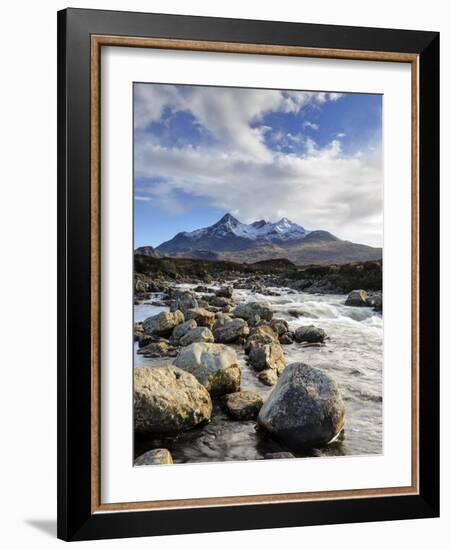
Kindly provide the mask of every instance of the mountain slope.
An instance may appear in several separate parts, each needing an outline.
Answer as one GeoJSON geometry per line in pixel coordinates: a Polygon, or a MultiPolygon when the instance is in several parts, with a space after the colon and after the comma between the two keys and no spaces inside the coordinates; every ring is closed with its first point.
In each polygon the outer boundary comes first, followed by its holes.
{"type": "Polygon", "coordinates": [[[224,260],[244,263],[285,258],[299,265],[339,263],[383,258],[381,249],[341,240],[327,231],[320,230],[310,231],[284,217],[276,223],[261,220],[248,224],[242,223],[231,215],[227,214],[215,224],[195,231],[178,233],[174,238],[161,244],[157,249],[158,253],[178,257],[189,257],[213,260],[224,260]]]}

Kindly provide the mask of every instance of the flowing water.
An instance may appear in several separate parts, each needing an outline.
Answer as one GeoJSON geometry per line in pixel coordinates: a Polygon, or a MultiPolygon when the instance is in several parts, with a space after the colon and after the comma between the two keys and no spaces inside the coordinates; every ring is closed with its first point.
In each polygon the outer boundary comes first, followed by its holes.
{"type": "MultiPolygon", "coordinates": [[[[324,329],[329,337],[324,346],[306,347],[297,343],[283,346],[287,364],[300,361],[321,369],[335,379],[341,389],[346,409],[345,429],[338,440],[324,448],[312,449],[306,454],[296,453],[296,456],[329,456],[382,454],[383,330],[382,315],[370,309],[344,306],[345,295],[315,295],[297,292],[287,289],[273,288],[281,296],[265,296],[246,290],[234,290],[234,301],[261,301],[269,304],[274,313],[274,317],[287,320],[292,331],[299,326],[313,324],[324,329]]],[[[215,402],[211,424],[173,437],[160,439],[140,438],[135,441],[136,455],[156,447],[167,447],[171,452],[174,462],[193,462],[262,459],[266,453],[287,450],[257,431],[255,421],[232,421],[222,411],[219,404],[215,402]]],[[[237,351],[242,369],[242,390],[257,391],[265,400],[272,389],[259,381],[254,370],[247,364],[241,346],[232,346],[237,351]]],[[[135,323],[166,309],[145,303],[135,306],[135,323]]],[[[148,359],[136,354],[137,344],[135,344],[135,367],[171,365],[171,358],[148,359]]],[[[187,288],[195,285],[179,285],[187,288]]]]}

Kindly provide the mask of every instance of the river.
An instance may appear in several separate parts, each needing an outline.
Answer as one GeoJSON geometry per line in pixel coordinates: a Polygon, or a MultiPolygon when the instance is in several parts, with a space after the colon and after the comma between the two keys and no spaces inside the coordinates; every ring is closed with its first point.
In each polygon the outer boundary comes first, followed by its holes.
{"type": "MultiPolygon", "coordinates": [[[[270,305],[275,317],[287,320],[291,331],[302,325],[314,324],[324,329],[329,337],[325,345],[320,347],[304,347],[297,343],[283,346],[287,364],[300,361],[321,369],[335,379],[341,389],[346,409],[345,430],[338,440],[324,448],[313,449],[295,456],[340,456],[381,454],[383,450],[383,326],[382,315],[370,309],[344,306],[346,295],[314,295],[281,288],[273,288],[281,296],[265,296],[246,290],[234,290],[234,301],[261,301],[270,305]],[[290,312],[296,311],[300,317],[295,318],[290,312]]],[[[287,450],[274,441],[268,439],[256,430],[255,421],[231,421],[215,402],[211,422],[206,426],[175,436],[162,439],[140,438],[135,441],[135,453],[139,454],[154,447],[167,447],[173,456],[174,463],[262,459],[266,453],[287,450]]],[[[232,346],[237,351],[242,369],[242,380],[241,389],[256,391],[265,399],[273,389],[258,381],[255,371],[246,362],[241,346],[232,346]]],[[[135,323],[168,308],[143,303],[134,307],[135,323]]],[[[137,354],[137,343],[135,343],[135,367],[146,366],[158,366],[171,364],[171,358],[149,359],[137,354]]],[[[195,285],[178,285],[184,288],[189,288],[195,285]]]]}

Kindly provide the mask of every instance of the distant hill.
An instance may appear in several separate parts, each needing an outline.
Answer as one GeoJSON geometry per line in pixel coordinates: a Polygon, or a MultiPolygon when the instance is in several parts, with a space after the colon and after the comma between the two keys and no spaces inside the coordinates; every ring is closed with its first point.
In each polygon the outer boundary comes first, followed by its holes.
{"type": "Polygon", "coordinates": [[[310,231],[286,218],[274,223],[261,220],[248,224],[242,223],[230,214],[226,214],[216,224],[190,232],[182,232],[157,247],[156,251],[150,247],[142,247],[138,250],[149,248],[156,252],[167,256],[204,259],[212,261],[226,261],[242,263],[251,263],[269,260],[286,259],[298,265],[343,263],[358,261],[377,260],[382,258],[382,249],[342,240],[326,231],[320,230],[310,231]]]}
{"type": "Polygon", "coordinates": [[[136,255],[137,254],[154,258],[163,258],[164,256],[165,255],[151,246],[141,246],[143,247],[139,247],[134,251],[136,255]]]}

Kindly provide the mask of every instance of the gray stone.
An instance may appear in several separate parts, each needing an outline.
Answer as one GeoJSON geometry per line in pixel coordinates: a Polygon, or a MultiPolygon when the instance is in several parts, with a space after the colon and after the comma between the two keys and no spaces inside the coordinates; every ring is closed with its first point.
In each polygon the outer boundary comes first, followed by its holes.
{"type": "Polygon", "coordinates": [[[138,433],[154,433],[158,434],[171,433],[187,430],[210,420],[212,408],[211,398],[208,392],[193,375],[173,366],[157,367],[134,368],[134,407],[135,429],[138,433]]]}
{"type": "Polygon", "coordinates": [[[198,302],[196,298],[196,294],[191,291],[183,291],[177,290],[174,295],[173,306],[172,304],[171,310],[181,310],[184,314],[188,309],[197,308],[198,306],[198,302]]]}
{"type": "Polygon", "coordinates": [[[214,338],[213,334],[209,328],[205,327],[197,327],[191,330],[190,330],[181,338],[179,342],[181,346],[187,346],[193,343],[198,342],[214,342],[214,338]]]}
{"type": "Polygon", "coordinates": [[[249,362],[255,370],[260,371],[267,369],[273,369],[280,375],[285,367],[285,359],[282,347],[276,343],[253,347],[249,354],[249,362]]]}
{"type": "Polygon", "coordinates": [[[263,398],[258,394],[251,391],[242,391],[226,395],[224,399],[224,407],[228,415],[235,420],[251,420],[256,418],[263,404],[263,398]]]}
{"type": "Polygon", "coordinates": [[[152,465],[173,464],[173,460],[171,454],[168,449],[161,448],[159,449],[153,449],[146,452],[137,457],[134,462],[134,466],[152,465]]]}
{"type": "Polygon", "coordinates": [[[154,316],[147,318],[143,323],[143,329],[146,334],[153,334],[161,336],[169,336],[174,328],[178,325],[184,322],[184,314],[178,310],[173,312],[162,312],[154,316]]]}
{"type": "Polygon", "coordinates": [[[267,305],[260,302],[250,302],[237,305],[234,310],[235,317],[239,317],[246,320],[250,320],[257,316],[264,320],[269,321],[273,318],[273,313],[267,305]]]}
{"type": "Polygon", "coordinates": [[[223,344],[205,343],[194,343],[182,349],[174,362],[176,366],[194,375],[201,384],[213,395],[222,395],[240,390],[241,378],[241,371],[236,353],[233,349],[223,344]]]}
{"type": "Polygon", "coordinates": [[[221,288],[216,291],[216,296],[226,298],[232,298],[233,292],[233,287],[231,286],[227,286],[221,288]]]}
{"type": "Polygon", "coordinates": [[[366,302],[368,295],[365,290],[360,289],[351,291],[346,300],[344,305],[349,306],[359,307],[363,307],[367,305],[366,302]]]}
{"type": "Polygon", "coordinates": [[[279,339],[280,344],[285,345],[289,345],[293,344],[294,340],[294,333],[290,331],[288,331],[280,336],[279,339]]]}
{"type": "Polygon", "coordinates": [[[262,383],[268,386],[273,386],[277,383],[278,377],[277,373],[275,370],[271,369],[265,369],[259,373],[258,378],[262,383]]]}
{"type": "Polygon", "coordinates": [[[311,343],[323,343],[327,335],[324,330],[320,328],[313,325],[304,326],[297,328],[294,334],[294,339],[300,343],[304,342],[311,343]]]}
{"type": "Polygon", "coordinates": [[[244,347],[245,353],[249,354],[252,349],[262,345],[274,343],[278,343],[278,339],[277,335],[273,329],[268,325],[259,325],[261,326],[255,327],[251,330],[244,347]]]}
{"type": "Polygon", "coordinates": [[[249,328],[247,322],[239,318],[226,320],[221,323],[215,324],[213,331],[215,341],[219,343],[231,343],[244,340],[249,334],[249,328]]]}
{"type": "Polygon", "coordinates": [[[173,345],[178,345],[181,338],[189,331],[196,328],[197,324],[194,319],[190,319],[179,325],[174,328],[170,338],[170,343],[175,344],[173,345]]]}
{"type": "Polygon", "coordinates": [[[269,322],[272,329],[278,334],[279,338],[289,330],[288,323],[283,319],[273,319],[269,322]]]}
{"type": "Polygon", "coordinates": [[[329,376],[320,370],[301,363],[292,363],[286,367],[272,392],[260,411],[258,418],[258,423],[260,427],[275,439],[280,441],[292,449],[325,445],[337,437],[343,428],[345,417],[345,410],[340,390],[335,381],[329,376]]]}
{"type": "Polygon", "coordinates": [[[186,319],[194,319],[198,326],[204,326],[210,328],[213,324],[215,320],[215,313],[211,312],[204,308],[198,307],[199,308],[188,309],[186,312],[186,319]]]}

